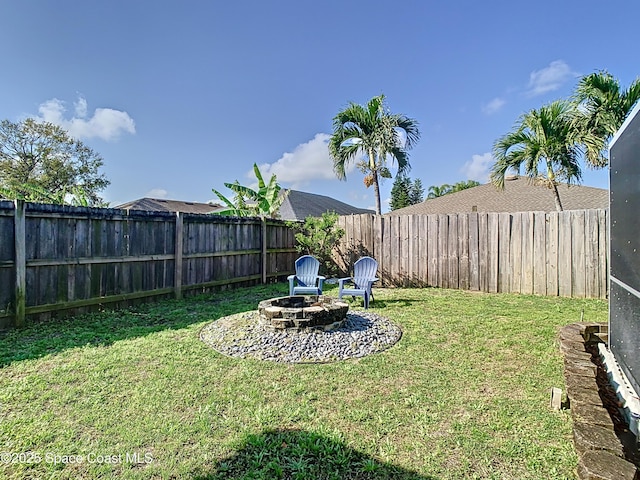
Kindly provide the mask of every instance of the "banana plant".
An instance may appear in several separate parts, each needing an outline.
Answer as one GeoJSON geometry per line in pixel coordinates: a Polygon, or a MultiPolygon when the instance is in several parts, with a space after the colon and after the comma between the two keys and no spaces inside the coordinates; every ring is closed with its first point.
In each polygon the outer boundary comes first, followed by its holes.
{"type": "Polygon", "coordinates": [[[235,195],[234,202],[215,189],[211,189],[228,208],[214,213],[221,215],[244,217],[253,216],[277,218],[279,210],[288,192],[281,192],[281,188],[278,184],[276,175],[272,174],[269,183],[265,183],[264,179],[257,164],[254,163],[253,167],[254,173],[258,182],[258,191],[239,184],[237,180],[233,183],[224,183],[225,187],[229,188],[235,195]]]}

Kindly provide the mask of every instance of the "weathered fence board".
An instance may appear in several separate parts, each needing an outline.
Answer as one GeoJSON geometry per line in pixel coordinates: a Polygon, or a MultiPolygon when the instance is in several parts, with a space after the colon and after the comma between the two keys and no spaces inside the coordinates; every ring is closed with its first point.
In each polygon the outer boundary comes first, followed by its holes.
{"type": "Polygon", "coordinates": [[[475,211],[468,215],[468,225],[469,243],[468,247],[469,251],[469,283],[468,288],[472,290],[480,290],[480,270],[479,257],[480,259],[479,250],[479,230],[478,215],[475,211]]]}
{"type": "Polygon", "coordinates": [[[510,256],[511,282],[511,290],[514,291],[520,292],[522,288],[522,278],[523,274],[522,265],[522,244],[523,240],[522,236],[523,230],[522,231],[523,226],[522,213],[516,213],[512,215],[512,221],[510,241],[510,256]]]}
{"type": "MultiPolygon", "coordinates": [[[[558,296],[558,243],[559,239],[558,234],[558,213],[554,212],[546,214],[546,280],[547,284],[546,289],[547,295],[554,296],[558,296]]],[[[599,292],[596,297],[600,296],[599,292]]]]}
{"type": "Polygon", "coordinates": [[[407,217],[409,222],[408,227],[408,248],[407,252],[408,272],[408,283],[416,285],[420,283],[419,277],[420,269],[420,264],[419,266],[420,259],[418,255],[419,247],[418,231],[419,225],[419,218],[416,216],[407,217]]]}
{"type": "MultiPolygon", "coordinates": [[[[355,215],[340,217],[339,224],[347,232],[338,250],[357,252],[374,256],[379,261],[379,272],[385,286],[432,286],[476,290],[488,292],[511,292],[544,295],[606,298],[608,290],[607,229],[607,210],[602,210],[557,212],[485,213],[474,212],[467,214],[403,216],[392,215],[375,217],[355,215]]],[[[345,266],[347,270],[359,255],[352,255],[345,266]]]]}
{"type": "Polygon", "coordinates": [[[486,214],[479,215],[478,214],[478,220],[479,224],[478,228],[479,236],[479,260],[480,282],[480,290],[485,292],[489,291],[489,249],[488,226],[488,218],[486,214]]]}
{"type": "Polygon", "coordinates": [[[450,283],[448,258],[449,254],[448,246],[449,224],[447,215],[438,215],[438,232],[437,236],[438,248],[438,267],[440,274],[438,277],[438,286],[444,288],[449,288],[450,283]]]}
{"type": "Polygon", "coordinates": [[[603,298],[607,297],[609,293],[608,289],[609,285],[608,281],[609,277],[609,259],[610,240],[608,226],[608,211],[602,210],[598,210],[598,253],[599,290],[599,297],[603,298]]]}
{"type": "Polygon", "coordinates": [[[586,211],[585,223],[585,297],[597,297],[599,293],[598,282],[598,277],[599,273],[598,268],[598,234],[597,230],[598,226],[597,211],[586,211]]]}
{"type": "Polygon", "coordinates": [[[511,215],[504,213],[500,213],[498,216],[499,227],[498,236],[498,291],[511,291],[512,272],[510,266],[510,248],[511,226],[511,215]]]}
{"type": "Polygon", "coordinates": [[[533,254],[534,230],[534,221],[533,212],[523,212],[521,217],[522,221],[522,270],[521,293],[532,294],[533,292],[534,262],[533,254]]]}
{"type": "Polygon", "coordinates": [[[572,242],[571,249],[576,258],[582,258],[582,262],[572,262],[572,297],[585,297],[586,278],[585,257],[585,211],[572,211],[571,213],[572,242]]]}
{"type": "Polygon", "coordinates": [[[449,288],[459,288],[459,266],[460,260],[458,254],[458,217],[456,214],[448,215],[448,220],[449,224],[447,248],[448,252],[448,266],[449,288]]]}
{"type": "Polygon", "coordinates": [[[399,278],[403,280],[403,284],[408,285],[411,279],[409,265],[409,256],[411,237],[411,226],[410,221],[411,217],[407,216],[401,216],[399,219],[398,229],[400,262],[399,278]]]}
{"type": "Polygon", "coordinates": [[[428,255],[426,259],[423,259],[428,265],[427,285],[436,286],[440,284],[439,275],[438,276],[439,269],[438,236],[439,230],[438,225],[439,217],[435,215],[427,215],[428,233],[429,237],[427,243],[427,251],[428,255]]]}
{"type": "Polygon", "coordinates": [[[487,245],[488,255],[488,291],[492,293],[498,293],[499,257],[499,213],[489,213],[487,219],[488,247],[487,245]]]}
{"type": "Polygon", "coordinates": [[[465,290],[469,289],[469,230],[469,219],[468,215],[458,215],[458,240],[459,262],[459,288],[465,290]]]}
{"type": "Polygon", "coordinates": [[[558,283],[559,295],[568,297],[572,296],[572,277],[571,238],[572,234],[571,229],[571,219],[570,212],[563,212],[558,214],[559,218],[559,229],[558,256],[558,283]]]}
{"type": "Polygon", "coordinates": [[[533,217],[533,233],[534,237],[533,244],[533,294],[546,295],[546,290],[547,282],[546,278],[547,272],[547,253],[546,240],[547,242],[546,230],[547,226],[545,212],[534,212],[533,217]]]}

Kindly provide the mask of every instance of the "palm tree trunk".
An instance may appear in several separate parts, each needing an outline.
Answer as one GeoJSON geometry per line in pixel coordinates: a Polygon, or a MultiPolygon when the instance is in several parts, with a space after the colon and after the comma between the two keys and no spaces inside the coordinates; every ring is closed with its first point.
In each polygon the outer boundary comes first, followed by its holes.
{"type": "Polygon", "coordinates": [[[557,187],[555,172],[554,173],[553,167],[549,159],[546,160],[547,168],[547,181],[551,184],[553,191],[554,195],[554,199],[557,211],[563,211],[563,209],[557,187]]]}
{"type": "Polygon", "coordinates": [[[557,211],[563,211],[563,206],[562,206],[556,182],[552,182],[552,186],[554,194],[554,198],[557,211]]]}
{"type": "Polygon", "coordinates": [[[372,171],[373,178],[374,192],[376,203],[376,213],[377,215],[381,215],[381,205],[380,196],[379,185],[378,174],[377,170],[372,171]]]}
{"type": "Polygon", "coordinates": [[[379,180],[378,173],[376,165],[376,153],[373,149],[368,151],[369,161],[369,169],[373,178],[374,192],[375,199],[376,203],[376,214],[381,216],[381,206],[379,186],[379,180]]]}

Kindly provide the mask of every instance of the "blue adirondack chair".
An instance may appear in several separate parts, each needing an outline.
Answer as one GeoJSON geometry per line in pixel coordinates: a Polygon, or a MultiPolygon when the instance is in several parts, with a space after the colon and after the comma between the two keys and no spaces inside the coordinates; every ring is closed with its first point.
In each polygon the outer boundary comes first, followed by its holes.
{"type": "Polygon", "coordinates": [[[377,261],[371,257],[365,256],[356,261],[353,268],[353,277],[339,279],[339,300],[343,295],[360,296],[364,298],[364,308],[368,309],[369,303],[373,298],[372,287],[373,283],[379,280],[376,276],[378,265],[377,261]],[[353,285],[349,288],[347,285],[353,285]]]}
{"type": "Polygon", "coordinates": [[[289,286],[289,295],[321,295],[325,277],[318,274],[320,263],[316,258],[310,255],[306,255],[297,259],[295,263],[295,268],[296,274],[288,276],[289,286]]]}

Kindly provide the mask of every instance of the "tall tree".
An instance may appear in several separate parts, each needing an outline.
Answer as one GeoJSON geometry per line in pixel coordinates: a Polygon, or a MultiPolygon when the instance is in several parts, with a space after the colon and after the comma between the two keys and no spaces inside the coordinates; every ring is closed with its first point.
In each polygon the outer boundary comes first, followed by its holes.
{"type": "Polygon", "coordinates": [[[411,181],[405,174],[398,174],[396,177],[390,193],[391,196],[390,201],[390,207],[391,211],[411,205],[410,200],[410,195],[411,181]]]}
{"type": "Polygon", "coordinates": [[[0,121],[0,188],[5,192],[11,192],[17,198],[23,198],[35,201],[51,201],[56,198],[64,198],[66,193],[81,191],[88,205],[103,205],[104,202],[98,193],[109,185],[109,182],[99,170],[103,163],[101,156],[78,140],[74,139],[61,127],[47,122],[39,122],[33,119],[27,119],[16,123],[6,120],[0,121]],[[42,197],[34,197],[39,190],[43,193],[42,197]]]}
{"type": "Polygon", "coordinates": [[[410,189],[409,196],[410,204],[414,204],[421,203],[424,199],[424,189],[422,183],[420,179],[415,179],[412,184],[410,189]]]}
{"type": "Polygon", "coordinates": [[[277,218],[279,214],[279,210],[288,193],[282,191],[275,174],[272,175],[268,184],[265,182],[257,164],[253,164],[254,173],[258,182],[258,190],[254,190],[248,187],[240,185],[238,181],[223,184],[235,193],[235,197],[233,202],[218,191],[212,188],[212,190],[227,207],[225,210],[215,212],[215,214],[231,216],[259,216],[277,218]]]}
{"type": "Polygon", "coordinates": [[[329,151],[334,163],[334,170],[338,178],[342,180],[346,179],[346,169],[349,163],[363,156],[365,158],[356,165],[365,174],[364,183],[366,187],[374,186],[374,190],[377,214],[381,214],[381,207],[379,185],[379,177],[392,178],[386,163],[388,158],[397,162],[399,174],[406,172],[410,167],[408,152],[420,138],[417,121],[402,114],[391,114],[385,107],[383,94],[373,98],[364,106],[352,102],[333,118],[333,133],[329,142],[329,151]]]}
{"type": "Polygon", "coordinates": [[[424,194],[424,190],[420,179],[411,180],[406,174],[398,174],[395,179],[391,190],[390,209],[394,210],[419,203],[423,201],[424,194]]]}
{"type": "Polygon", "coordinates": [[[556,101],[537,110],[532,110],[522,116],[516,126],[515,130],[507,134],[496,141],[493,148],[493,154],[496,161],[490,173],[491,180],[498,188],[504,188],[505,175],[510,168],[519,171],[522,166],[526,175],[535,178],[543,172],[546,185],[553,191],[557,211],[563,210],[557,187],[558,180],[564,180],[568,183],[581,180],[581,171],[579,166],[580,150],[572,136],[572,120],[575,113],[575,105],[566,101],[556,101]]]}
{"type": "Polygon", "coordinates": [[[607,147],[611,138],[620,127],[640,97],[640,78],[636,79],[627,89],[622,88],[618,80],[606,71],[601,71],[582,77],[579,82],[574,93],[574,100],[578,105],[574,122],[575,131],[577,141],[584,146],[584,152],[587,163],[594,167],[605,167],[608,163],[607,147]]]}

